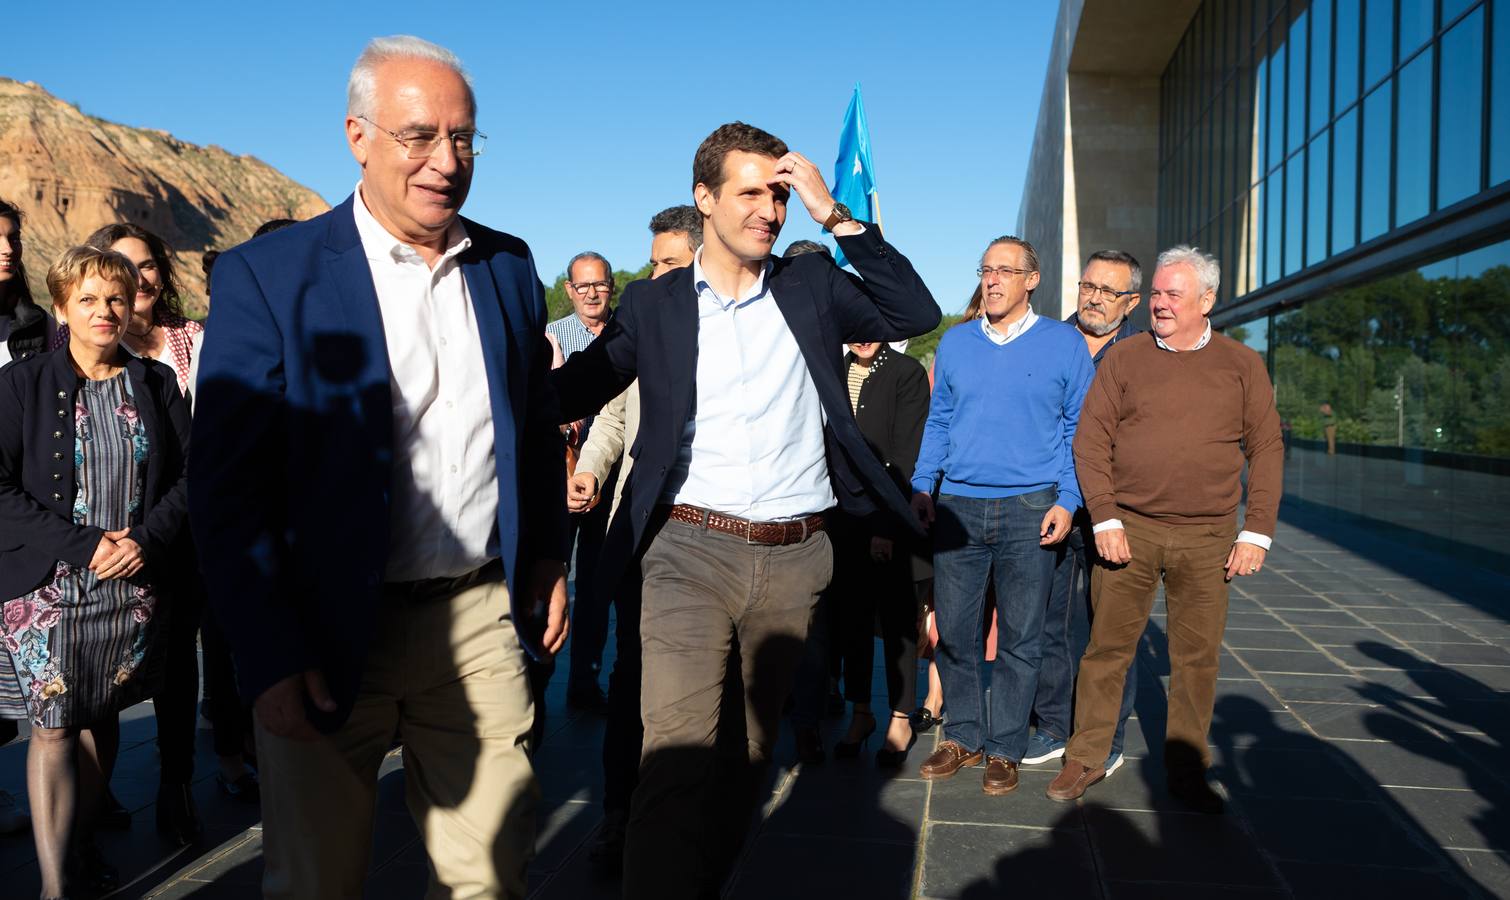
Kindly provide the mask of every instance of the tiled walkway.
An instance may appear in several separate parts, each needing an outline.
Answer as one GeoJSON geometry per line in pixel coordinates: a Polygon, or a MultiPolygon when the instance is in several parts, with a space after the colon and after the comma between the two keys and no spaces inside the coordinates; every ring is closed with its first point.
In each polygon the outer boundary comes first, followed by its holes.
{"type": "MultiPolygon", "coordinates": [[[[893,778],[882,777],[870,759],[799,769],[784,735],[767,812],[730,886],[736,898],[994,898],[1037,893],[1056,898],[1367,897],[1433,898],[1510,895],[1510,604],[1506,580],[1344,527],[1325,526],[1326,537],[1286,523],[1264,574],[1240,581],[1233,593],[1213,734],[1218,778],[1231,798],[1228,815],[1217,819],[1184,812],[1164,797],[1158,751],[1165,710],[1155,683],[1168,677],[1161,613],[1144,638],[1137,717],[1128,727],[1129,764],[1075,805],[1052,804],[1041,795],[1054,767],[1026,769],[1020,791],[995,800],[980,794],[977,769],[935,785],[915,779],[915,763],[893,778]]],[[[149,706],[131,709],[116,792],[137,814],[133,831],[106,838],[106,852],[134,879],[117,897],[255,897],[260,863],[256,813],[218,796],[211,780],[195,789],[211,831],[200,853],[167,854],[150,827],[156,763],[149,706]]],[[[599,817],[601,718],[566,713],[561,685],[550,690],[551,729],[539,765],[548,810],[531,879],[532,896],[556,900],[618,896],[614,884],[592,878],[585,847],[599,817]]],[[[385,767],[369,897],[419,897],[425,881],[424,852],[402,806],[402,763],[396,754],[385,767]]],[[[29,839],[0,840],[0,895],[35,897],[36,877],[29,839]]],[[[24,745],[0,749],[0,787],[22,795],[24,745]]],[[[928,734],[912,752],[919,761],[938,738],[928,734]]],[[[204,732],[201,772],[213,772],[204,732]]]]}

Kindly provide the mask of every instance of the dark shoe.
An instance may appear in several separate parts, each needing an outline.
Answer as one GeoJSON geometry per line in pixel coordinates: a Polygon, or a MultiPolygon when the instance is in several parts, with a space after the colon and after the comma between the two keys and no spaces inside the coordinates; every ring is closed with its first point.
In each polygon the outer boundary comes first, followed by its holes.
{"type": "Polygon", "coordinates": [[[569,708],[587,711],[599,711],[606,710],[608,703],[606,696],[595,682],[569,686],[566,701],[569,708]]]}
{"type": "Polygon", "coordinates": [[[1177,775],[1170,773],[1168,789],[1170,795],[1187,807],[1197,812],[1209,815],[1221,815],[1224,811],[1224,800],[1211,786],[1202,773],[1193,773],[1177,775]]]}
{"type": "Polygon", "coordinates": [[[935,716],[925,707],[919,707],[910,716],[910,724],[915,732],[924,732],[943,724],[942,716],[935,716]]]}
{"type": "Polygon", "coordinates": [[[1058,802],[1068,802],[1080,798],[1088,788],[1106,777],[1106,769],[1102,767],[1092,769],[1073,759],[1067,758],[1060,772],[1049,785],[1045,792],[1048,799],[1058,802]]]}
{"type": "MultiPolygon", "coordinates": [[[[877,751],[876,758],[877,767],[885,769],[900,769],[916,740],[916,732],[908,734],[908,739],[905,746],[899,749],[886,746],[883,739],[883,747],[877,751]]],[[[907,715],[893,711],[891,716],[895,719],[899,718],[910,719],[907,715]]]]}
{"type": "Polygon", "coordinates": [[[251,771],[247,771],[233,781],[229,781],[221,774],[217,773],[216,781],[221,791],[229,797],[242,803],[253,804],[260,801],[260,785],[257,775],[251,771]]]}
{"type": "Polygon", "coordinates": [[[982,786],[984,793],[989,796],[1000,796],[1008,794],[1016,790],[1019,784],[1018,771],[1018,764],[1005,758],[992,755],[987,757],[982,786]]]}
{"type": "Polygon", "coordinates": [[[66,864],[68,880],[73,887],[84,886],[90,891],[98,893],[107,893],[118,889],[120,881],[118,870],[106,861],[92,836],[80,836],[73,845],[66,864]]]}
{"type": "Polygon", "coordinates": [[[202,827],[198,817],[189,785],[178,785],[166,784],[159,787],[156,804],[156,828],[164,838],[181,846],[195,844],[202,835],[202,827]]]}
{"type": "MultiPolygon", "coordinates": [[[[834,755],[836,759],[857,759],[863,746],[868,739],[876,731],[876,721],[873,714],[864,712],[856,712],[855,718],[863,717],[869,720],[868,727],[863,730],[857,741],[842,741],[835,744],[834,755]]],[[[850,730],[853,731],[853,719],[850,730]]]]}
{"type": "Polygon", "coordinates": [[[794,733],[797,755],[800,762],[811,765],[818,765],[826,762],[826,754],[820,733],[816,728],[805,727],[796,729],[794,733]]]}
{"type": "Polygon", "coordinates": [[[92,826],[97,830],[123,831],[130,829],[132,822],[131,813],[123,807],[112,791],[108,789],[92,826]]]}
{"type": "Polygon", "coordinates": [[[614,810],[606,813],[589,848],[589,862],[596,869],[605,874],[616,874],[622,871],[623,859],[628,817],[628,810],[614,810]]]}
{"type": "Polygon", "coordinates": [[[955,741],[947,740],[941,743],[938,748],[919,768],[920,777],[929,780],[942,780],[953,776],[962,767],[973,766],[982,761],[984,755],[982,751],[969,752],[955,741]]]}

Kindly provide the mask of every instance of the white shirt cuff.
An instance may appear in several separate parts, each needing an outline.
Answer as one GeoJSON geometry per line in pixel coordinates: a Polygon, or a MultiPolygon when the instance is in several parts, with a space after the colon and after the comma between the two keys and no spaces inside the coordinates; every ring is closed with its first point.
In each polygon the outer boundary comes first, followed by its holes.
{"type": "Polygon", "coordinates": [[[1097,534],[1111,530],[1123,530],[1125,525],[1118,519],[1113,518],[1097,524],[1093,525],[1093,533],[1097,534]]]}
{"type": "Polygon", "coordinates": [[[1248,543],[1259,547],[1267,551],[1271,549],[1272,542],[1272,538],[1268,536],[1253,532],[1244,530],[1239,533],[1235,542],[1239,542],[1248,543]]]}

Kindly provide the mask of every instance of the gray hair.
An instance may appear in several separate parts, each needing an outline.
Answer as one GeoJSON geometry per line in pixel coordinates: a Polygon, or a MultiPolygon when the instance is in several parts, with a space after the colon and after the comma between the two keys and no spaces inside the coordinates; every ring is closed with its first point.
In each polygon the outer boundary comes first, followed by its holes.
{"type": "Polygon", "coordinates": [[[1029,272],[1040,272],[1039,262],[1036,251],[1032,244],[1025,239],[1012,235],[1004,235],[991,241],[981,257],[981,265],[984,265],[984,257],[992,247],[1003,244],[1017,246],[1022,249],[1025,259],[1025,265],[1029,272]]]}
{"type": "Polygon", "coordinates": [[[1220,265],[1216,257],[1190,245],[1178,245],[1161,252],[1157,257],[1156,268],[1164,268],[1176,265],[1187,265],[1191,267],[1202,287],[1203,292],[1208,290],[1215,294],[1218,290],[1220,283],[1220,265]]]}
{"type": "Polygon", "coordinates": [[[571,281],[574,275],[574,267],[579,261],[592,260],[601,262],[606,270],[609,281],[613,281],[613,270],[607,259],[602,254],[589,250],[578,253],[571,258],[566,269],[566,280],[571,281]]]}
{"type": "Polygon", "coordinates": [[[1142,272],[1141,267],[1137,259],[1129,253],[1116,250],[1102,250],[1094,253],[1087,259],[1086,266],[1093,262],[1100,261],[1124,265],[1130,270],[1130,281],[1129,290],[1135,293],[1140,291],[1142,280],[1142,272]]]}
{"type": "Polygon", "coordinates": [[[703,243],[703,217],[698,209],[691,205],[680,205],[668,208],[658,213],[650,220],[649,229],[653,235],[677,232],[686,233],[691,250],[696,252],[703,243]]]}
{"type": "Polygon", "coordinates": [[[784,258],[788,258],[811,253],[818,253],[832,258],[832,253],[826,245],[810,240],[796,240],[791,243],[782,254],[784,258]]]}
{"type": "MultiPolygon", "coordinates": [[[[372,118],[375,111],[377,90],[376,75],[378,69],[383,63],[398,59],[414,59],[431,61],[450,69],[463,79],[471,96],[473,92],[472,80],[455,54],[443,47],[412,35],[396,35],[374,38],[367,44],[351,70],[348,82],[348,116],[372,118]]],[[[471,100],[475,108],[475,94],[471,100]]],[[[364,121],[364,129],[371,127],[364,121]]]]}

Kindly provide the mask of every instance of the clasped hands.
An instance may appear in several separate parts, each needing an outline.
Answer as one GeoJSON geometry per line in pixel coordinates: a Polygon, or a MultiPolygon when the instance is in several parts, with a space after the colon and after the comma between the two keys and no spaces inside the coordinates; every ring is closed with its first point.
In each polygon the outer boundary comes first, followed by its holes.
{"type": "Polygon", "coordinates": [[[129,528],[104,532],[87,567],[101,580],[129,579],[139,573],[145,565],[141,546],[128,536],[129,528]]]}

